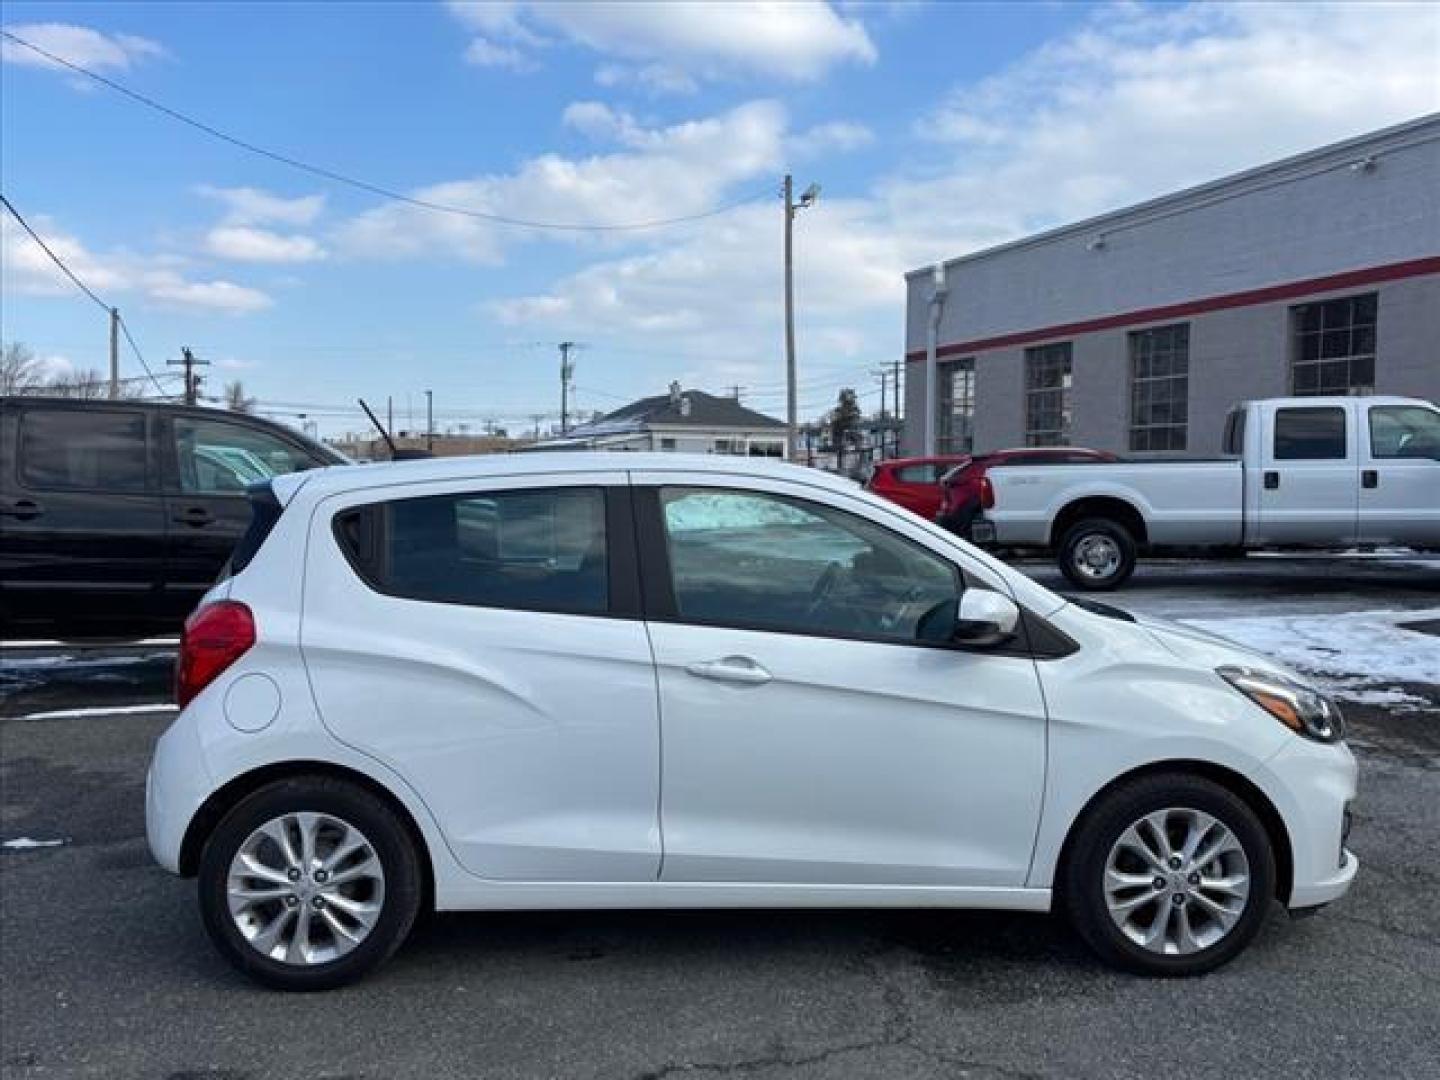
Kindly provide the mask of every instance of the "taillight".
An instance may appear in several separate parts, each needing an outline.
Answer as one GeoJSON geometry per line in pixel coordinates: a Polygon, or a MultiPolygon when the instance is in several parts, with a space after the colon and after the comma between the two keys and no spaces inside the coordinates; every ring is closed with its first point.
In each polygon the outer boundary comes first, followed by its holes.
{"type": "Polygon", "coordinates": [[[177,703],[181,709],[254,645],[256,639],[254,618],[248,606],[238,601],[219,601],[200,608],[187,619],[182,633],[176,669],[175,690],[177,703]]]}
{"type": "Polygon", "coordinates": [[[995,499],[993,486],[988,476],[980,478],[979,482],[980,488],[980,502],[983,509],[990,509],[994,507],[995,503],[995,499]]]}

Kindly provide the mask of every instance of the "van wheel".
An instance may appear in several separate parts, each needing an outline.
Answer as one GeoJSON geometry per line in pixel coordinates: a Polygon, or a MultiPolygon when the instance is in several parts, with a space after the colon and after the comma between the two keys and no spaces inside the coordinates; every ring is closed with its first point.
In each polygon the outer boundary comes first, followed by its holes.
{"type": "Polygon", "coordinates": [[[1116,789],[1090,810],[1077,826],[1059,882],[1065,907],[1076,931],[1105,963],[1146,975],[1177,976],[1200,974],[1218,968],[1241,952],[1259,931],[1275,887],[1276,870],[1268,833],[1249,806],[1226,788],[1197,776],[1175,774],[1144,777],[1116,789]]]}
{"type": "Polygon", "coordinates": [[[279,780],[251,794],[227,814],[204,845],[199,868],[199,899],[204,924],[214,944],[236,968],[265,985],[281,990],[320,991],[352,982],[385,961],[408,935],[421,904],[422,878],[416,847],[406,828],[389,807],[361,787],[333,778],[309,776],[279,780]]]}
{"type": "Polygon", "coordinates": [[[1093,592],[1117,588],[1131,576],[1136,566],[1137,552],[1135,540],[1124,526],[1111,519],[1095,518],[1081,521],[1066,531],[1061,542],[1058,563],[1065,577],[1076,587],[1093,592]]]}

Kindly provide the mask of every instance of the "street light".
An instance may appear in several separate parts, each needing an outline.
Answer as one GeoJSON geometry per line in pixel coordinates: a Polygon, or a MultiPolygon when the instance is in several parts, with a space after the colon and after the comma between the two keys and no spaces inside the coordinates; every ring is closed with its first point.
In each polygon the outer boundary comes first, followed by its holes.
{"type": "Polygon", "coordinates": [[[787,381],[787,457],[796,460],[799,453],[797,415],[797,384],[794,327],[793,273],[793,222],[797,211],[813,206],[818,200],[820,189],[819,184],[811,183],[796,203],[793,194],[793,177],[787,173],[783,182],[783,197],[785,205],[784,226],[784,274],[787,381]]]}

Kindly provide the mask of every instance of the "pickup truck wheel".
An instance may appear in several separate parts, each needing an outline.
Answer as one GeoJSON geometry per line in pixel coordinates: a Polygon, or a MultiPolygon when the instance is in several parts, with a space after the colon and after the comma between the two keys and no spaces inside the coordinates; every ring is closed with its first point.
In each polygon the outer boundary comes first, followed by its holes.
{"type": "Polygon", "coordinates": [[[1137,552],[1135,540],[1124,526],[1111,519],[1095,518],[1081,521],[1067,530],[1061,542],[1058,563],[1065,577],[1078,589],[1098,591],[1117,588],[1129,578],[1135,569],[1137,552]]]}

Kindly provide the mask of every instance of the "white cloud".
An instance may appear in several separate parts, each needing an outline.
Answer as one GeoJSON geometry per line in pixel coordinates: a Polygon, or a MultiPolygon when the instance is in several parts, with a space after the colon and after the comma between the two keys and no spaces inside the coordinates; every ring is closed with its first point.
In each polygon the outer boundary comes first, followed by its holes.
{"type": "MultiPolygon", "coordinates": [[[[900,348],[904,271],[1439,109],[1440,12],[1431,6],[1331,5],[1320,20],[1312,7],[1206,4],[1175,8],[1120,6],[1104,9],[1084,28],[1037,50],[991,78],[959,87],[922,122],[926,142],[906,156],[916,163],[877,182],[859,198],[834,199],[828,192],[796,221],[797,288],[802,366],[848,356],[890,359],[900,348]]],[[[670,233],[642,237],[642,249],[601,259],[532,293],[491,302],[487,310],[506,324],[628,340],[694,360],[703,372],[774,371],[780,340],[779,224],[773,209],[756,205],[670,233]]],[[[590,136],[638,144],[644,134],[625,113],[592,103],[572,107],[566,122],[590,136]]],[[[788,139],[791,154],[863,145],[863,131],[833,121],[788,139]]]]}
{"type": "Polygon", "coordinates": [[[558,39],[589,49],[611,60],[596,73],[603,86],[634,81],[654,91],[691,90],[696,79],[714,79],[749,74],[799,81],[817,80],[835,65],[848,62],[873,63],[878,53],[859,18],[845,18],[823,0],[792,2],[780,0],[677,0],[657,4],[563,0],[534,3],[492,3],[451,0],[450,8],[464,24],[480,33],[489,46],[504,42],[512,48],[542,49],[558,39]]]}
{"type": "Polygon", "coordinates": [[[797,158],[808,159],[830,152],[847,152],[862,148],[874,142],[874,132],[863,124],[847,121],[833,121],[817,125],[798,135],[790,140],[790,149],[797,158]]]}
{"type": "MultiPolygon", "coordinates": [[[[566,110],[565,121],[591,137],[619,144],[621,150],[573,159],[550,153],[528,160],[512,173],[441,182],[409,193],[412,197],[517,219],[577,223],[617,223],[702,212],[714,206],[736,183],[775,175],[783,156],[784,110],[775,102],[756,100],[716,116],[660,128],[645,128],[629,116],[597,103],[578,103],[566,110]]],[[[347,254],[374,257],[456,256],[479,262],[500,262],[506,242],[535,238],[533,234],[481,220],[398,204],[371,209],[340,227],[334,244],[347,254]]],[[[549,233],[552,237],[577,235],[549,233]]]]}
{"type": "MultiPolygon", "coordinates": [[[[8,25],[5,29],[17,37],[76,65],[97,71],[114,70],[127,70],[137,63],[167,55],[166,50],[159,43],[142,37],[125,34],[107,34],[82,26],[54,22],[8,25]]],[[[63,71],[68,69],[9,39],[0,39],[0,61],[17,65],[63,71]]]]}
{"type": "Polygon", "coordinates": [[[207,233],[204,244],[205,250],[216,257],[235,261],[273,263],[293,263],[314,261],[325,258],[326,252],[313,238],[301,235],[284,235],[252,226],[218,226],[207,233]]]}
{"type": "Polygon", "coordinates": [[[226,222],[237,224],[277,223],[298,226],[308,225],[315,221],[325,208],[326,195],[320,194],[298,197],[287,197],[251,187],[224,188],[202,184],[196,189],[200,194],[223,204],[226,209],[226,222]]]}
{"type": "Polygon", "coordinates": [[[504,68],[519,72],[530,72],[538,69],[538,65],[524,52],[512,46],[498,44],[486,38],[477,36],[471,40],[464,54],[464,58],[467,62],[478,66],[504,68]]]}
{"type": "MultiPolygon", "coordinates": [[[[88,287],[112,304],[128,296],[137,296],[164,305],[243,314],[271,306],[271,298],[262,291],[221,279],[205,281],[192,280],[184,259],[168,255],[140,255],[123,251],[96,254],[74,236],[62,231],[46,215],[35,215],[30,222],[54,252],[88,287]]],[[[31,238],[7,215],[0,223],[0,275],[6,294],[37,296],[79,296],[74,286],[31,238]]]]}

